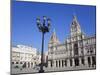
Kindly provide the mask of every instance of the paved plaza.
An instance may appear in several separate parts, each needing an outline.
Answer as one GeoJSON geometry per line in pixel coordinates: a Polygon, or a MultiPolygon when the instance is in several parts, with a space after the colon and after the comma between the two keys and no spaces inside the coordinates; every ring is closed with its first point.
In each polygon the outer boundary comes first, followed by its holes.
{"type": "MultiPolygon", "coordinates": [[[[58,72],[63,71],[68,71],[81,70],[89,70],[87,69],[91,70],[97,68],[94,66],[95,67],[91,66],[90,67],[88,66],[74,66],[70,67],[57,68],[51,67],[53,68],[48,68],[44,67],[44,71],[47,72],[57,72],[60,71],[58,72]]],[[[17,68],[12,68],[12,74],[16,74],[25,73],[38,73],[39,71],[39,67],[35,67],[37,68],[25,68],[21,69],[23,68],[15,69],[17,68]]]]}

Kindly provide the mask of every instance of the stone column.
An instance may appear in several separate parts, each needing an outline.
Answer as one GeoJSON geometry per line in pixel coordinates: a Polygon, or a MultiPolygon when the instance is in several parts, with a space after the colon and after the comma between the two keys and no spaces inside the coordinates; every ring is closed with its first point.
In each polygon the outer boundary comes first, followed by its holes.
{"type": "Polygon", "coordinates": [[[72,50],[72,57],[74,57],[74,50],[72,50]]]}
{"type": "Polygon", "coordinates": [[[51,62],[49,60],[48,62],[48,68],[52,67],[51,66],[51,62]]]}
{"type": "Polygon", "coordinates": [[[28,62],[26,62],[26,68],[28,68],[28,62]]]}
{"type": "Polygon", "coordinates": [[[34,66],[34,62],[32,62],[33,64],[32,65],[32,69],[34,66]]]}
{"type": "Polygon", "coordinates": [[[59,69],[59,60],[57,60],[57,64],[58,63],[57,65],[59,69]]]}
{"type": "Polygon", "coordinates": [[[53,65],[54,69],[56,66],[56,60],[52,61],[54,62],[53,65]]]}
{"type": "Polygon", "coordinates": [[[82,66],[81,58],[79,56],[79,65],[82,66]]]}
{"type": "Polygon", "coordinates": [[[87,57],[84,57],[85,66],[88,66],[88,61],[87,57]]]}
{"type": "Polygon", "coordinates": [[[74,55],[74,46],[73,42],[71,46],[72,48],[72,58],[74,55]]]}
{"type": "Polygon", "coordinates": [[[67,66],[70,67],[70,59],[67,59],[67,66]]]}
{"type": "Polygon", "coordinates": [[[72,58],[72,66],[75,66],[74,58],[72,58]]]}
{"type": "Polygon", "coordinates": [[[55,63],[56,61],[56,69],[58,67],[58,63],[56,59],[55,63]]]}
{"type": "Polygon", "coordinates": [[[67,67],[65,65],[66,62],[64,61],[67,59],[64,59],[63,62],[63,67],[67,67]]]}
{"type": "Polygon", "coordinates": [[[30,61],[30,63],[30,69],[32,66],[30,61]]]}
{"type": "Polygon", "coordinates": [[[62,68],[62,60],[60,60],[60,68],[62,68]]]}
{"type": "Polygon", "coordinates": [[[90,58],[91,62],[91,66],[92,66],[92,62],[93,64],[92,59],[92,55],[90,58]]]}

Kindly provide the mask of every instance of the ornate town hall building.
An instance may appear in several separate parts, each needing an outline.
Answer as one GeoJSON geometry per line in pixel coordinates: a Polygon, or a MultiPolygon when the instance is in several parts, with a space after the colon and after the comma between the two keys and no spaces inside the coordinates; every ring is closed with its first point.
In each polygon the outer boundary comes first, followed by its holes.
{"type": "Polygon", "coordinates": [[[48,46],[48,62],[47,60],[48,65],[46,69],[46,70],[51,71],[56,71],[71,70],[87,69],[95,69],[96,67],[96,38],[95,34],[94,36],[86,36],[82,31],[79,23],[76,17],[77,16],[73,16],[73,19],[71,25],[70,32],[70,36],[66,39],[64,43],[60,43],[57,37],[55,32],[53,32],[53,34],[51,36],[48,46]]]}

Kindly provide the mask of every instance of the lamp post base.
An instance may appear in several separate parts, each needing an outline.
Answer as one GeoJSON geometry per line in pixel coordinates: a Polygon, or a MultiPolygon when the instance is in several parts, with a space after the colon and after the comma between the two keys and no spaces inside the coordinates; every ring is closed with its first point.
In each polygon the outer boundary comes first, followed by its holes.
{"type": "Polygon", "coordinates": [[[39,70],[39,73],[44,73],[44,70],[39,70]]]}

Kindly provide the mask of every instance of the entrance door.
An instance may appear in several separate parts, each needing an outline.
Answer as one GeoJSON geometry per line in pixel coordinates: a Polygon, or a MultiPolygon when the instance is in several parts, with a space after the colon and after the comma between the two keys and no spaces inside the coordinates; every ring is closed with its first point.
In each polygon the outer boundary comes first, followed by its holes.
{"type": "Polygon", "coordinates": [[[75,58],[75,66],[79,66],[79,59],[77,58],[75,58]]]}

